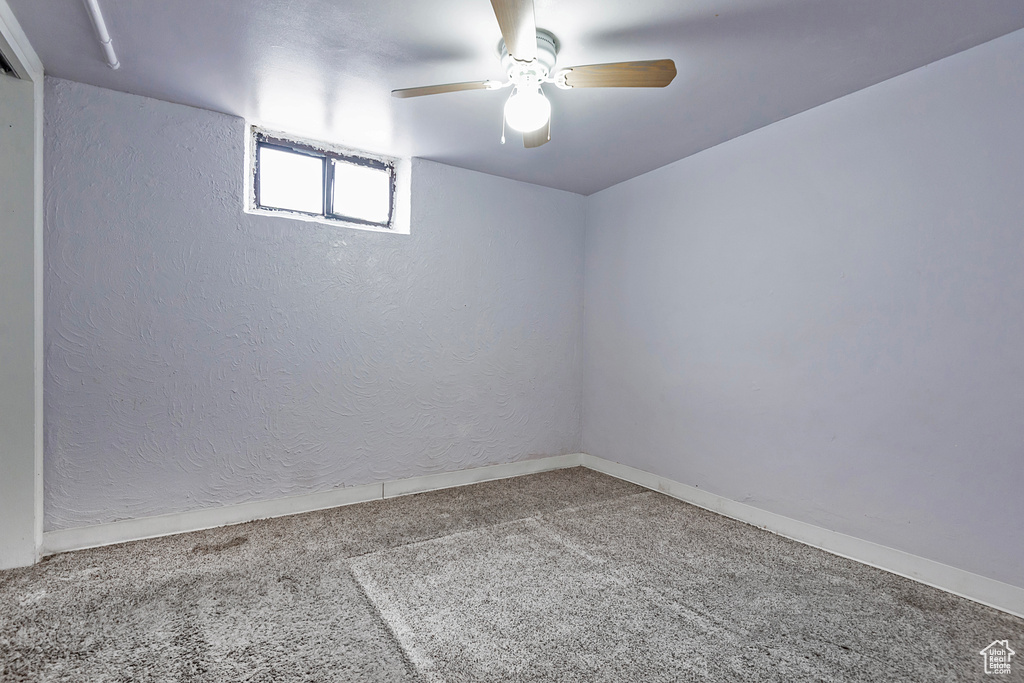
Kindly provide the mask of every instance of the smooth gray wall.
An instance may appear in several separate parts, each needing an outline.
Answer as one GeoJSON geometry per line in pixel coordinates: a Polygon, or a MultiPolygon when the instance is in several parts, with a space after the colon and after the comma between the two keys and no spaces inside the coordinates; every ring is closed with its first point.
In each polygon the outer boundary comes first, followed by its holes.
{"type": "Polygon", "coordinates": [[[37,557],[37,518],[39,463],[36,451],[38,418],[36,413],[39,390],[36,374],[37,235],[36,224],[36,91],[32,82],[0,74],[0,569],[33,564],[37,557]]]}
{"type": "Polygon", "coordinates": [[[1024,32],[1017,32],[742,137],[588,198],[585,279],[584,450],[759,507],[1024,587],[1024,60],[1024,32]]]}
{"type": "Polygon", "coordinates": [[[243,213],[244,123],[232,117],[48,78],[46,122],[46,400],[45,519],[48,530],[269,498],[580,450],[583,197],[427,162],[414,162],[411,235],[380,234],[243,213]]]}

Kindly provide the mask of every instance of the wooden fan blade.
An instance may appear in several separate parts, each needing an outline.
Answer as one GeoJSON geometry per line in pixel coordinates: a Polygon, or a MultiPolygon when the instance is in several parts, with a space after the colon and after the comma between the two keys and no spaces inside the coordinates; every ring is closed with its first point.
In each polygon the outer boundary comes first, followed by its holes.
{"type": "Polygon", "coordinates": [[[525,148],[535,148],[547,143],[550,139],[550,119],[546,124],[537,130],[523,134],[525,148]]]}
{"type": "Polygon", "coordinates": [[[406,98],[437,94],[468,90],[490,89],[490,81],[475,81],[473,82],[464,82],[409,88],[392,90],[392,96],[398,98],[406,98]]]}
{"type": "Polygon", "coordinates": [[[520,61],[531,61],[537,57],[537,39],[534,6],[533,0],[490,0],[496,16],[507,50],[512,57],[520,61]]]}
{"type": "Polygon", "coordinates": [[[581,87],[664,87],[671,83],[677,72],[674,62],[670,59],[626,62],[578,66],[563,70],[566,85],[574,88],[581,87]]]}

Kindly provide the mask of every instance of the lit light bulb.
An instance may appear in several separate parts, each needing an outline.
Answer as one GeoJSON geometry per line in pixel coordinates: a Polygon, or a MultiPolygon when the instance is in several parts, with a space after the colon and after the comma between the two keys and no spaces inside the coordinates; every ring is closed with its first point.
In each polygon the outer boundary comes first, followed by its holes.
{"type": "Polygon", "coordinates": [[[544,126],[550,118],[551,106],[539,86],[521,90],[517,87],[505,104],[504,113],[507,124],[512,128],[523,133],[532,132],[544,126]]]}

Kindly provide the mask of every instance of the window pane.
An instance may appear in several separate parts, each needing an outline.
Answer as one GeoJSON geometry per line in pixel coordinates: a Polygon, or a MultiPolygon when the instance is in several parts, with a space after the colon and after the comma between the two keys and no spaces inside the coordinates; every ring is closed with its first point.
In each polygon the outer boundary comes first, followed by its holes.
{"type": "Polygon", "coordinates": [[[335,215],[386,225],[389,219],[391,197],[390,174],[387,170],[362,166],[341,161],[334,161],[333,211],[335,215]]]}
{"type": "Polygon", "coordinates": [[[319,214],[323,213],[323,161],[318,158],[296,153],[260,146],[259,151],[259,206],[319,214]]]}

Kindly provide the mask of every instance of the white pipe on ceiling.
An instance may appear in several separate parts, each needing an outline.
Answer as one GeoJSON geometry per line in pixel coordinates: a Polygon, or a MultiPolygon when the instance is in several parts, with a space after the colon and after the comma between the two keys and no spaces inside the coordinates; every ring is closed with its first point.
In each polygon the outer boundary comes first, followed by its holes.
{"type": "Polygon", "coordinates": [[[98,38],[106,53],[107,63],[110,68],[115,70],[119,68],[120,64],[116,54],[99,5],[97,0],[84,0],[87,9],[95,29],[98,38]]]}

